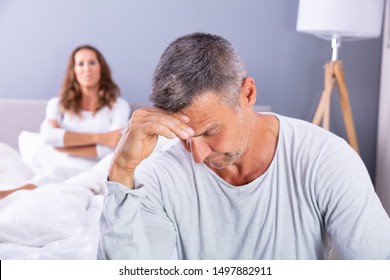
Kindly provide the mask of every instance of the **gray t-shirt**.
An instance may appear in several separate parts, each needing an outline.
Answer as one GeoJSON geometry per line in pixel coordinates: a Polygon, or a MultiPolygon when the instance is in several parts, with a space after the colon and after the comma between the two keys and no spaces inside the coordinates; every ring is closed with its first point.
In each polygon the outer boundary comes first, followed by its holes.
{"type": "Polygon", "coordinates": [[[196,164],[189,153],[178,143],[164,151],[157,152],[142,162],[135,174],[136,189],[132,190],[114,182],[107,182],[108,187],[101,222],[101,236],[98,254],[98,259],[147,259],[152,258],[169,259],[175,247],[180,259],[327,259],[332,245],[341,259],[390,259],[390,219],[383,208],[375,192],[366,168],[360,158],[344,140],[310,123],[277,115],[280,125],[280,131],[275,157],[266,172],[252,182],[242,186],[233,186],[222,179],[204,164],[196,164]]]}

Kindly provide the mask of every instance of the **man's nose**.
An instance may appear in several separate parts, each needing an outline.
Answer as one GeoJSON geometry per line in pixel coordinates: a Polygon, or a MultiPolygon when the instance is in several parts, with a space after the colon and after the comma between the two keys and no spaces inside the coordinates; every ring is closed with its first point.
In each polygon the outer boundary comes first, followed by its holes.
{"type": "Polygon", "coordinates": [[[204,161],[210,154],[212,151],[208,144],[201,138],[203,137],[194,137],[196,138],[192,138],[188,139],[189,142],[192,155],[193,158],[196,163],[200,163],[204,161]]]}

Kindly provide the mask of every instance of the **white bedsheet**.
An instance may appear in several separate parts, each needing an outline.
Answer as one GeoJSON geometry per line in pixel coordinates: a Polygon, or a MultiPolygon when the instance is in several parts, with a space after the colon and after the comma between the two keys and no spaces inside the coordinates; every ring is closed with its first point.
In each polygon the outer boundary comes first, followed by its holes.
{"type": "MultiPolygon", "coordinates": [[[[96,255],[99,237],[99,219],[102,207],[108,166],[112,157],[108,156],[103,159],[91,170],[83,172],[62,182],[46,184],[32,191],[26,190],[16,192],[0,200],[0,259],[65,259],[69,260],[88,259],[96,259],[96,255]]],[[[24,163],[17,151],[4,144],[0,143],[0,190],[18,186],[31,177],[35,170],[40,170],[24,163]]],[[[166,148],[177,142],[177,139],[169,140],[161,137],[154,151],[166,148]]],[[[27,141],[30,145],[37,135],[28,134],[27,141]]],[[[29,165],[38,160],[34,159],[29,165]]],[[[47,152],[40,150],[41,154],[47,152]]],[[[28,157],[34,158],[34,154],[28,157]]]]}
{"type": "MultiPolygon", "coordinates": [[[[0,200],[0,259],[95,259],[99,235],[98,221],[101,213],[106,174],[102,169],[102,163],[92,170],[83,172],[62,182],[43,185],[33,191],[18,191],[0,200]]],[[[5,189],[16,186],[30,177],[32,173],[20,159],[18,153],[4,144],[0,144],[0,188],[5,189]]]]}
{"type": "Polygon", "coordinates": [[[62,259],[71,260],[94,259],[96,258],[96,254],[99,235],[98,218],[99,220],[102,203],[102,196],[98,195],[93,197],[90,201],[89,208],[85,210],[85,220],[83,225],[74,229],[68,228],[68,234],[63,234],[62,238],[54,239],[54,236],[50,236],[50,230],[46,237],[48,242],[42,246],[28,246],[10,242],[0,242],[0,259],[21,259],[25,260],[38,259],[62,259]]]}

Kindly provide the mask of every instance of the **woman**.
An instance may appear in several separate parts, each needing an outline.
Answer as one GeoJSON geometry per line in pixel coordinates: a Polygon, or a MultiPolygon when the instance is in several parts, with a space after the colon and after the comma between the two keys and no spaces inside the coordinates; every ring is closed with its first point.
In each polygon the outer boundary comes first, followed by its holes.
{"type": "Polygon", "coordinates": [[[119,97],[119,89],[112,79],[110,68],[101,53],[95,47],[84,45],[75,49],[70,56],[66,73],[59,97],[55,97],[49,100],[46,109],[46,117],[41,126],[41,135],[45,143],[54,147],[58,154],[52,169],[35,176],[24,185],[12,190],[0,191],[0,199],[18,190],[32,190],[41,185],[66,179],[92,167],[100,159],[114,150],[121,136],[121,131],[127,123],[130,113],[129,103],[119,97]]]}

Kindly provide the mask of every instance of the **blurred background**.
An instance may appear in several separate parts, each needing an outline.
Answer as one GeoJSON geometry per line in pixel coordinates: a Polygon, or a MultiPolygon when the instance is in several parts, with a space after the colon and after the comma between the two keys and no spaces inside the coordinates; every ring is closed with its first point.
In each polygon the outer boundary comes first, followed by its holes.
{"type": "MultiPolygon", "coordinates": [[[[178,36],[199,31],[221,35],[233,43],[245,61],[250,75],[255,79],[258,90],[258,104],[271,106],[273,111],[279,114],[311,121],[323,87],[323,65],[332,58],[330,42],[295,31],[299,0],[112,0],[34,0],[0,0],[0,98],[33,99],[47,99],[58,94],[70,52],[78,45],[91,44],[98,48],[106,58],[112,70],[114,79],[119,86],[123,97],[129,101],[148,102],[152,75],[161,54],[167,45],[178,36]]],[[[376,143],[382,43],[382,38],[343,43],[338,57],[343,61],[361,155],[373,180],[375,176],[376,143]]],[[[333,92],[331,109],[331,131],[342,137],[346,136],[337,92],[333,92]]]]}

